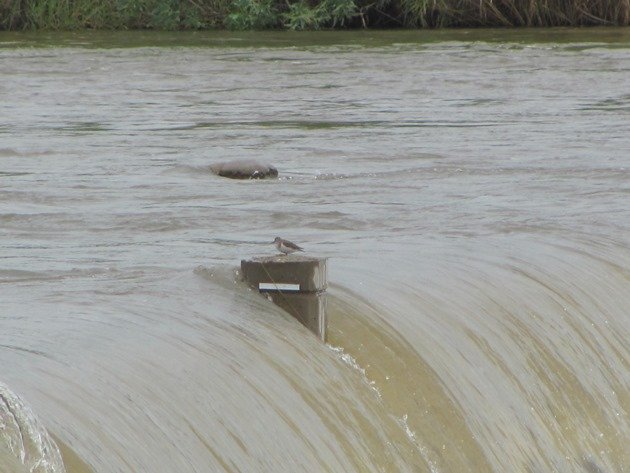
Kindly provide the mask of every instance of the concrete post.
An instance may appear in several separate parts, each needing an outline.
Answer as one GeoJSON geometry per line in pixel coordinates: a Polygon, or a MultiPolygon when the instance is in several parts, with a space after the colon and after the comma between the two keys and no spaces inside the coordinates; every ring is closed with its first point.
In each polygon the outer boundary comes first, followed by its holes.
{"type": "Polygon", "coordinates": [[[262,292],[268,293],[274,303],[281,307],[292,315],[324,341],[326,336],[326,314],[325,310],[327,281],[327,259],[298,255],[278,256],[258,257],[241,261],[241,268],[244,279],[253,287],[262,292]]]}

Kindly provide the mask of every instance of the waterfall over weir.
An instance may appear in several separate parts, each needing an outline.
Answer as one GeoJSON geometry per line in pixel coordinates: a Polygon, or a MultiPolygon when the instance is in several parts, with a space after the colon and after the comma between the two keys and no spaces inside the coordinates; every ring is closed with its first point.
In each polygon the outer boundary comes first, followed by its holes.
{"type": "Polygon", "coordinates": [[[413,473],[624,473],[630,464],[630,250],[628,89],[630,33],[625,29],[382,32],[254,33],[1,33],[0,39],[0,376],[0,473],[344,472],[413,473]],[[271,242],[277,235],[298,243],[307,258],[327,258],[326,343],[242,280],[238,262],[277,253],[271,242]],[[276,166],[278,178],[241,182],[214,175],[212,165],[236,159],[255,159],[276,166]]]}

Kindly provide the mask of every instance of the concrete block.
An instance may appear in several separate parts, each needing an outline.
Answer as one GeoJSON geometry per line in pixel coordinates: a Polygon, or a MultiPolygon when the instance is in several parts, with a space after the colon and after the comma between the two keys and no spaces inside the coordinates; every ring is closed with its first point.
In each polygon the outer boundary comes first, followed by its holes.
{"type": "Polygon", "coordinates": [[[256,257],[249,260],[241,260],[241,268],[244,278],[255,288],[264,291],[271,291],[278,290],[294,292],[317,292],[324,291],[327,286],[327,258],[319,258],[300,255],[288,255],[284,256],[256,257]],[[290,285],[275,288],[274,285],[290,285]]]}
{"type": "Polygon", "coordinates": [[[241,260],[241,267],[243,278],[253,287],[262,292],[266,292],[274,303],[285,310],[297,319],[324,342],[326,334],[326,296],[325,291],[327,287],[327,259],[300,255],[277,255],[279,256],[256,257],[249,260],[241,260]]]}
{"type": "Polygon", "coordinates": [[[274,292],[268,294],[274,303],[285,310],[323,341],[325,341],[327,320],[326,317],[326,293],[300,293],[274,292]]]}

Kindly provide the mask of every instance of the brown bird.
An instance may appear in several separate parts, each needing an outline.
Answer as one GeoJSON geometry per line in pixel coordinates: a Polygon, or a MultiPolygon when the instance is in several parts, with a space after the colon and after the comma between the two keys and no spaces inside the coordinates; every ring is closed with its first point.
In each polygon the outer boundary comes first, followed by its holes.
{"type": "Polygon", "coordinates": [[[286,255],[299,251],[305,251],[301,247],[290,241],[283,239],[277,236],[272,243],[275,244],[276,248],[282,253],[286,255]]]}

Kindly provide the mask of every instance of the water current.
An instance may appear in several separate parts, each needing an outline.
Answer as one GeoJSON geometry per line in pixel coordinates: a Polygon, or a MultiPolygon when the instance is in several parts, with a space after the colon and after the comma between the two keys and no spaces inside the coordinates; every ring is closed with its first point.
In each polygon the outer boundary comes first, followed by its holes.
{"type": "Polygon", "coordinates": [[[61,472],[630,472],[630,31],[626,29],[585,30],[292,33],[97,33],[0,35],[0,472],[61,472]],[[236,270],[241,258],[275,253],[270,243],[277,234],[297,242],[310,254],[329,257],[328,340],[323,344],[295,320],[241,283],[236,270]],[[210,165],[241,157],[275,164],[281,175],[275,180],[231,181],[212,175],[210,165]]]}

